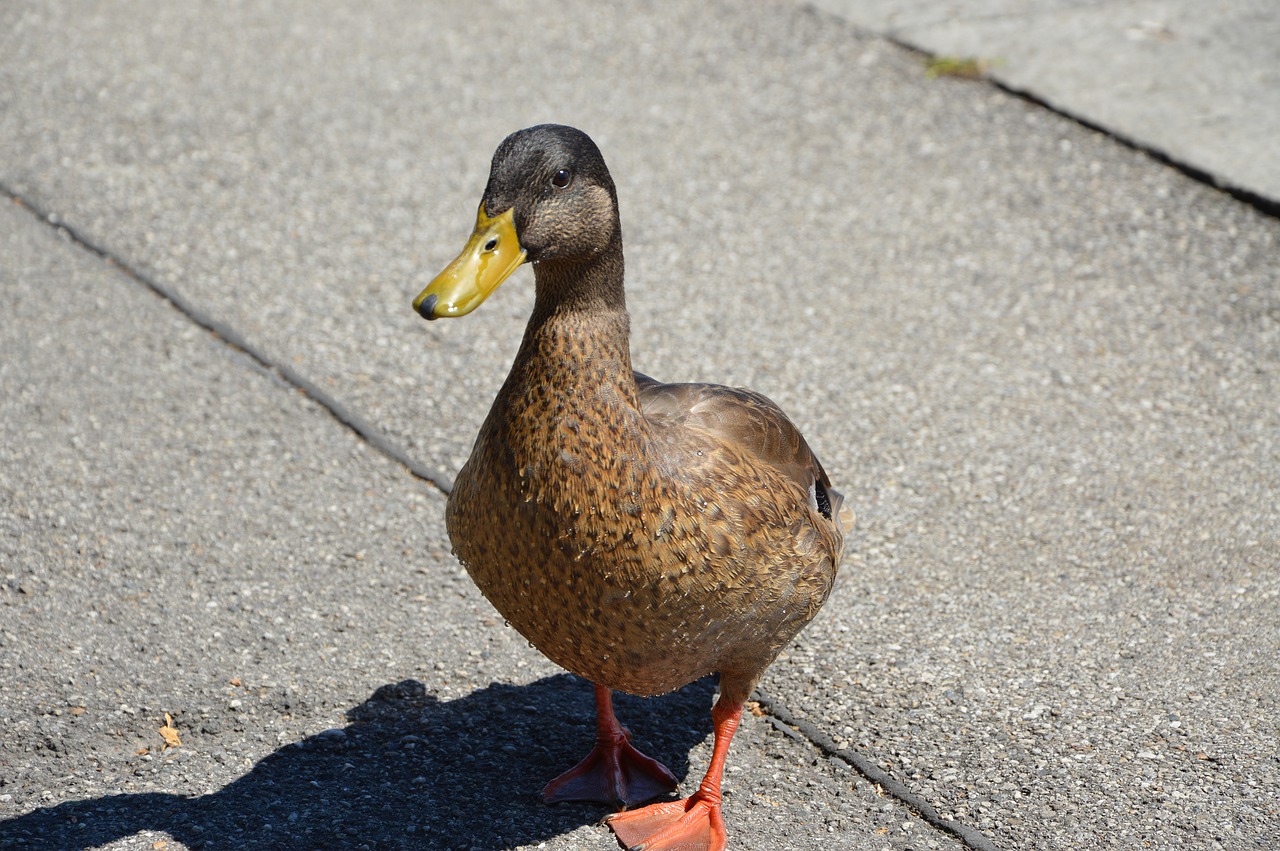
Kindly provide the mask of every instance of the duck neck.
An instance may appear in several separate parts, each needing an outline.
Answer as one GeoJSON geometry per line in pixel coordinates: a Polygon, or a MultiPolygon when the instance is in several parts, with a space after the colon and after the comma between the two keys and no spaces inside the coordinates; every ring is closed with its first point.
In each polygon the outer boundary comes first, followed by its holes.
{"type": "MultiPolygon", "coordinates": [[[[616,243],[586,262],[543,261],[534,266],[536,295],[521,354],[532,358],[539,352],[565,362],[561,368],[590,359],[592,370],[618,371],[630,378],[632,374],[629,345],[629,323],[623,287],[624,269],[621,248],[616,243]]],[[[552,364],[543,364],[550,371],[558,371],[552,364]]]]}
{"type": "Polygon", "coordinates": [[[567,264],[544,261],[534,266],[536,286],[535,305],[512,371],[513,384],[507,389],[527,386],[526,382],[549,384],[559,392],[569,393],[569,406],[590,405],[604,398],[635,404],[636,390],[629,346],[630,325],[623,292],[623,262],[620,248],[612,247],[586,263],[567,264]]]}
{"type": "Polygon", "coordinates": [[[622,458],[642,459],[645,423],[639,408],[639,391],[631,365],[628,317],[621,290],[621,256],[584,270],[579,267],[568,273],[543,262],[534,266],[537,286],[535,306],[513,366],[481,430],[468,466],[477,465],[506,476],[503,491],[520,497],[521,511],[535,511],[545,501],[559,512],[571,495],[585,505],[598,505],[618,494],[591,493],[617,487],[612,478],[584,475],[583,463],[594,458],[601,464],[622,458]]]}
{"type": "Polygon", "coordinates": [[[587,261],[547,260],[534,264],[536,294],[530,327],[575,314],[602,315],[626,312],[623,284],[624,276],[623,254],[618,240],[614,240],[612,244],[587,261]]]}

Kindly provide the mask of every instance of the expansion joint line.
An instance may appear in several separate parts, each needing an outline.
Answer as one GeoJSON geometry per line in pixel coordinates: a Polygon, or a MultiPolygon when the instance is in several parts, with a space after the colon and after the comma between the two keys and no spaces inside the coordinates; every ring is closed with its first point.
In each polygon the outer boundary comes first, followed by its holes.
{"type": "Polygon", "coordinates": [[[447,496],[453,483],[449,476],[414,460],[377,427],[344,406],[335,398],[288,364],[276,361],[266,352],[249,341],[233,327],[203,311],[174,290],[147,275],[59,218],[1,184],[0,194],[47,226],[53,228],[72,243],[105,261],[170,304],[192,323],[209,332],[223,344],[246,355],[259,366],[302,393],[378,451],[407,468],[412,475],[433,485],[447,496]]]}
{"type": "MultiPolygon", "coordinates": [[[[982,75],[982,81],[1012,96],[1067,119],[1087,129],[1106,137],[1131,150],[1141,153],[1197,182],[1217,190],[1269,217],[1280,218],[1280,199],[1268,197],[1247,188],[1223,181],[1208,171],[1173,157],[1163,150],[1137,140],[1046,100],[1029,90],[1017,87],[988,75],[982,75]]],[[[898,36],[864,30],[860,31],[880,38],[919,57],[926,58],[937,58],[933,53],[898,36]]]]}
{"type": "Polygon", "coordinates": [[[775,727],[794,738],[807,741],[829,758],[843,761],[876,786],[879,791],[897,800],[932,827],[950,834],[975,851],[999,851],[988,838],[975,828],[945,818],[923,798],[862,754],[849,748],[839,749],[829,735],[809,721],[797,717],[778,699],[757,688],[751,697],[771,718],[775,727]]]}

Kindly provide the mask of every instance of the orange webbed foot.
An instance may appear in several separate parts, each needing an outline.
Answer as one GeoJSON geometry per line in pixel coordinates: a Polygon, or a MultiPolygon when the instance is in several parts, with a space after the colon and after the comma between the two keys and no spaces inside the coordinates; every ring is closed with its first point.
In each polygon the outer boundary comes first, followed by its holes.
{"type": "Polygon", "coordinates": [[[545,802],[552,803],[571,801],[599,802],[604,804],[629,806],[647,801],[671,791],[677,786],[677,780],[665,766],[634,748],[624,737],[615,742],[599,741],[585,759],[547,784],[542,793],[545,802]]]}
{"type": "Polygon", "coordinates": [[[726,700],[723,694],[713,710],[715,741],[712,758],[707,773],[695,794],[680,801],[656,803],[638,810],[619,813],[609,817],[606,822],[622,844],[630,851],[725,851],[727,844],[727,835],[722,815],[721,782],[729,745],[741,718],[741,701],[726,700]]]}
{"type": "Polygon", "coordinates": [[[544,802],[553,803],[571,801],[603,803],[612,806],[620,805],[627,807],[642,803],[676,789],[678,781],[664,765],[644,754],[630,744],[628,733],[617,721],[613,713],[611,695],[608,689],[596,685],[597,717],[597,741],[591,752],[582,761],[547,784],[542,791],[544,802]]]}
{"type": "Polygon", "coordinates": [[[727,846],[727,836],[719,802],[711,800],[699,793],[680,801],[656,803],[640,809],[618,813],[607,818],[606,823],[628,851],[723,851],[727,846]]]}

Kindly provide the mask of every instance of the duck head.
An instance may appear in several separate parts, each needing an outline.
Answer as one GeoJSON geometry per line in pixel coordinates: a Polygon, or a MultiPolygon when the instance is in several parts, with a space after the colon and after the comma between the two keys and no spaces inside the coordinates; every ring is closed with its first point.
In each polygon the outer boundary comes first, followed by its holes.
{"type": "Polygon", "coordinates": [[[494,155],[489,178],[477,215],[475,228],[462,251],[414,300],[414,309],[426,319],[463,316],[476,308],[524,262],[560,267],[584,266],[620,242],[616,189],[598,148],[584,132],[564,125],[541,125],[514,132],[501,143],[494,155]]]}

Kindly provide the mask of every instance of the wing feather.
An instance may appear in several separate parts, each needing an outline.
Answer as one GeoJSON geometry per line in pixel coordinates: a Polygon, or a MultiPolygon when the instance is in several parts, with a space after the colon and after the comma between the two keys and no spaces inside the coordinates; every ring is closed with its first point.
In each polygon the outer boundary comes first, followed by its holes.
{"type": "Polygon", "coordinates": [[[848,519],[841,514],[842,496],[832,488],[826,472],[798,429],[778,406],[762,394],[751,390],[704,383],[665,384],[636,372],[641,410],[653,429],[673,439],[662,441],[676,452],[696,451],[699,445],[726,444],[764,464],[768,465],[796,483],[808,494],[811,507],[841,526],[848,519]]]}

